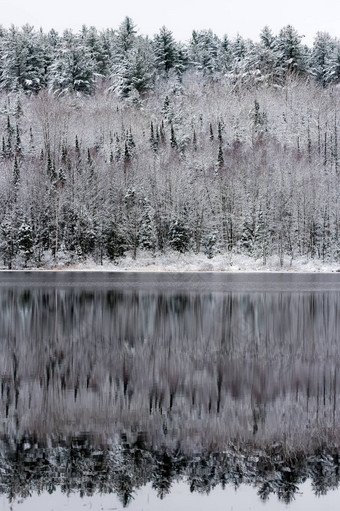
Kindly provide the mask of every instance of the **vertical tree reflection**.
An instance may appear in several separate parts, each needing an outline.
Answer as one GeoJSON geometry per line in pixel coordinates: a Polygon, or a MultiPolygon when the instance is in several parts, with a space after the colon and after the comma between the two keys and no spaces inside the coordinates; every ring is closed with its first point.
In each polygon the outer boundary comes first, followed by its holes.
{"type": "Polygon", "coordinates": [[[78,491],[89,496],[96,491],[115,492],[125,507],[132,501],[136,489],[150,482],[162,499],[179,478],[186,477],[192,491],[208,492],[216,485],[257,484],[262,500],[274,493],[285,502],[290,502],[301,482],[310,477],[317,495],[338,486],[339,460],[337,451],[340,434],[337,400],[340,384],[338,374],[340,357],[339,292],[226,292],[154,289],[114,289],[83,287],[17,287],[0,289],[1,320],[0,325],[0,398],[2,453],[1,491],[11,497],[42,489],[53,492],[58,485],[65,492],[78,491]]]}

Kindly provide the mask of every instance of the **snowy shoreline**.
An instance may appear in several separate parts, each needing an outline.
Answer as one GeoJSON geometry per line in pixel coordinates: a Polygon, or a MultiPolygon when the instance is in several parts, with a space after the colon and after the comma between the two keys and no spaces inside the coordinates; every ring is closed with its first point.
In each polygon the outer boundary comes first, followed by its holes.
{"type": "Polygon", "coordinates": [[[104,260],[102,266],[91,259],[82,262],[72,263],[61,259],[56,263],[52,260],[46,259],[43,266],[39,267],[16,268],[9,270],[4,267],[0,268],[0,272],[7,271],[37,271],[41,272],[48,271],[62,271],[69,272],[76,271],[83,272],[87,271],[96,272],[164,272],[182,273],[193,272],[219,273],[340,273],[340,263],[332,262],[323,262],[317,259],[296,258],[292,260],[287,257],[281,267],[278,256],[270,256],[264,266],[262,259],[255,259],[248,256],[237,254],[219,254],[209,260],[205,254],[181,254],[174,252],[152,256],[146,252],[139,252],[135,260],[130,253],[115,262],[104,260]]]}

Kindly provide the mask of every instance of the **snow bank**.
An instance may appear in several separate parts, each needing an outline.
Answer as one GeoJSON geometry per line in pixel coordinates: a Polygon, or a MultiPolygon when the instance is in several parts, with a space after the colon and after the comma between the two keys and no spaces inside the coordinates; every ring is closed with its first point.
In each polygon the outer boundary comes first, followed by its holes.
{"type": "Polygon", "coordinates": [[[209,260],[204,254],[169,252],[165,254],[158,253],[154,256],[147,252],[138,251],[137,258],[133,259],[130,253],[115,262],[103,261],[102,265],[91,259],[74,264],[69,264],[61,259],[56,263],[51,260],[46,260],[43,268],[27,268],[31,270],[37,269],[52,270],[83,271],[107,271],[120,272],[124,271],[139,272],[293,272],[305,273],[318,272],[340,272],[340,263],[333,262],[323,262],[317,259],[298,258],[294,259],[286,258],[281,268],[278,256],[270,256],[264,266],[262,259],[255,259],[245,255],[235,254],[219,254],[209,260]]]}

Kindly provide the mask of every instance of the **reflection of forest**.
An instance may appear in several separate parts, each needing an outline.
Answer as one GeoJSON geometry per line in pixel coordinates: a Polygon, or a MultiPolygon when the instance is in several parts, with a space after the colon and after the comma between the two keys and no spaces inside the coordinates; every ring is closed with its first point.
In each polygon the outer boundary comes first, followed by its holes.
{"type": "Polygon", "coordinates": [[[10,496],[27,494],[31,491],[53,490],[59,485],[64,491],[115,492],[126,505],[134,490],[150,481],[162,497],[176,479],[185,478],[193,491],[206,491],[218,484],[256,484],[263,499],[273,492],[288,503],[304,479],[312,478],[316,493],[338,486],[340,428],[339,419],[340,305],[339,292],[213,292],[136,290],[93,289],[76,287],[26,288],[19,286],[11,289],[3,287],[0,293],[0,368],[1,388],[0,400],[2,451],[0,478],[1,492],[10,496]]]}
{"type": "Polygon", "coordinates": [[[216,449],[232,440],[254,441],[259,446],[284,439],[289,446],[313,448],[319,445],[320,438],[339,439],[338,406],[340,346],[339,293],[307,292],[281,293],[214,293],[96,290],[73,288],[3,289],[0,294],[1,319],[0,323],[1,433],[18,438],[27,433],[43,438],[74,435],[84,431],[110,438],[123,432],[147,431],[150,444],[174,447],[179,441],[186,452],[216,449]]]}
{"type": "Polygon", "coordinates": [[[329,490],[337,488],[340,480],[340,463],[338,451],[329,449],[320,449],[310,455],[299,451],[288,453],[279,443],[262,450],[244,446],[230,445],[221,453],[202,453],[198,455],[184,455],[180,448],[174,451],[147,448],[142,435],[136,435],[134,442],[128,443],[124,436],[116,443],[108,448],[98,448],[89,436],[83,435],[76,438],[62,441],[53,446],[43,447],[33,438],[26,437],[17,442],[9,439],[2,439],[2,457],[0,461],[0,493],[5,495],[11,500],[18,497],[26,498],[33,493],[47,491],[52,494],[57,488],[68,495],[74,492],[89,496],[96,492],[116,494],[124,507],[130,503],[136,491],[150,482],[160,499],[166,496],[175,482],[184,479],[192,492],[208,493],[216,486],[232,485],[235,489],[244,484],[255,486],[261,499],[266,500],[273,494],[287,504],[292,501],[301,483],[311,478],[313,490],[317,496],[324,494],[329,490]]]}

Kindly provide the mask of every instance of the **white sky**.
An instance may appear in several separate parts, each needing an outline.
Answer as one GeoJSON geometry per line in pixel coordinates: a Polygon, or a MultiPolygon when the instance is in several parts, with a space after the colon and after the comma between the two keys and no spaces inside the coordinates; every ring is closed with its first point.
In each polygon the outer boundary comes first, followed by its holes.
{"type": "Polygon", "coordinates": [[[285,25],[292,24],[300,34],[305,36],[303,40],[305,44],[311,45],[317,31],[327,31],[333,36],[340,38],[340,0],[284,0],[280,2],[273,0],[75,0],[0,0],[0,22],[6,28],[12,24],[19,26],[28,23],[38,28],[42,27],[45,31],[54,28],[61,33],[66,27],[77,31],[84,24],[98,28],[117,28],[126,15],[130,16],[137,26],[140,34],[152,36],[164,25],[172,31],[177,40],[188,41],[193,29],[211,28],[220,37],[226,34],[233,38],[239,33],[244,37],[258,40],[259,31],[267,24],[275,34],[285,25]]]}

